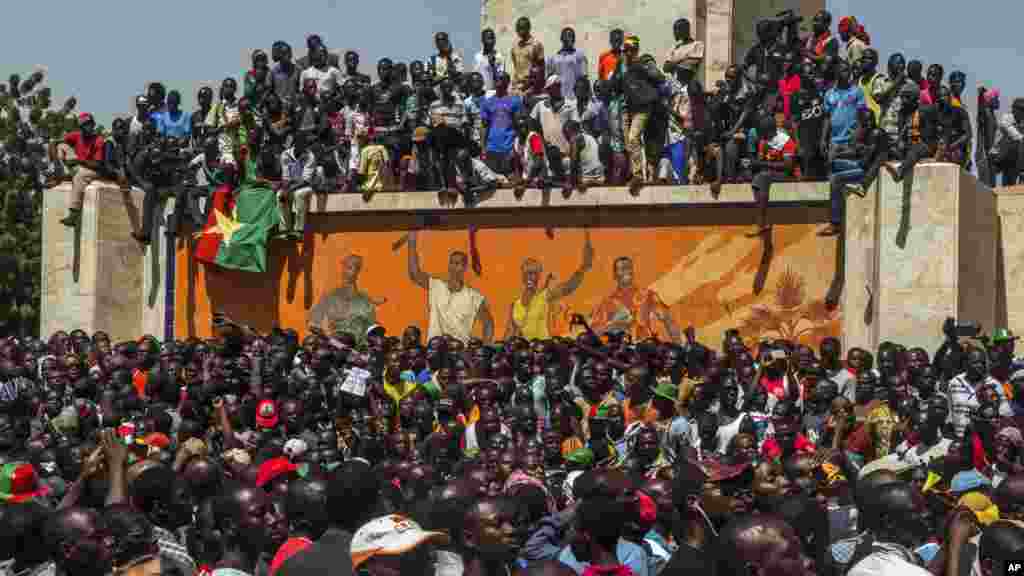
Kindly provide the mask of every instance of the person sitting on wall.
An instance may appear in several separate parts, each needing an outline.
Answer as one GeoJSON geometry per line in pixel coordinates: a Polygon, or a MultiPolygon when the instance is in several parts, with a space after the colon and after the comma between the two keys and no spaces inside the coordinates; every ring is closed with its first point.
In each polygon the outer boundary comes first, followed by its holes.
{"type": "Polygon", "coordinates": [[[456,171],[455,187],[462,196],[466,207],[476,206],[482,195],[495,191],[499,183],[504,179],[491,170],[476,154],[472,154],[469,149],[463,149],[458,152],[455,163],[456,171]]]}
{"type": "Polygon", "coordinates": [[[539,128],[544,140],[545,154],[547,161],[547,168],[553,181],[560,184],[565,182],[566,166],[570,150],[569,142],[565,138],[563,131],[564,126],[575,117],[577,112],[575,100],[569,100],[563,97],[561,78],[556,74],[549,76],[545,84],[548,98],[537,103],[531,112],[531,119],[539,128]]]}
{"type": "Polygon", "coordinates": [[[309,135],[305,132],[299,131],[294,134],[292,147],[281,154],[280,160],[283,185],[278,192],[278,197],[281,204],[281,220],[280,233],[286,238],[301,242],[305,228],[305,222],[309,207],[309,201],[318,175],[315,155],[309,148],[308,143],[309,135]]]}
{"type": "Polygon", "coordinates": [[[709,142],[713,143],[711,153],[716,159],[716,178],[711,184],[711,195],[717,199],[722,184],[737,182],[736,175],[741,153],[746,136],[745,128],[752,117],[756,108],[756,103],[744,90],[739,70],[736,65],[730,65],[725,72],[725,80],[718,85],[716,92],[712,95],[708,104],[711,126],[709,142]]]}
{"type": "Polygon", "coordinates": [[[543,137],[535,128],[530,118],[525,116],[516,116],[515,123],[517,136],[513,145],[513,179],[515,183],[514,194],[517,200],[522,198],[528,185],[532,183],[539,188],[547,191],[547,162],[543,137]]]}
{"type": "Polygon", "coordinates": [[[999,122],[994,144],[988,153],[993,172],[1002,172],[1002,182],[1004,186],[1012,186],[1017,184],[1020,172],[1024,167],[1024,98],[1017,98],[1012,101],[1010,112],[1002,115],[999,122]]]}
{"type": "Polygon", "coordinates": [[[604,168],[600,159],[600,148],[596,138],[582,130],[580,124],[575,121],[568,121],[563,128],[563,133],[570,146],[569,161],[570,168],[569,177],[563,190],[563,196],[568,198],[574,189],[578,190],[581,194],[586,192],[588,187],[602,184],[604,180],[604,168]]]}
{"type": "Polygon", "coordinates": [[[388,149],[383,144],[381,135],[374,134],[372,138],[366,136],[360,137],[364,140],[360,146],[360,152],[359,163],[356,176],[358,180],[363,200],[369,202],[375,193],[384,190],[388,182],[388,177],[391,170],[391,157],[388,149]]]}
{"type": "Polygon", "coordinates": [[[751,168],[753,173],[752,188],[753,194],[758,206],[757,229],[747,237],[767,236],[771,231],[771,226],[767,224],[767,209],[772,182],[794,177],[797,171],[796,164],[796,141],[783,129],[778,127],[775,117],[766,115],[761,118],[759,125],[755,159],[751,160],[751,168]]]}
{"type": "Polygon", "coordinates": [[[441,81],[439,86],[440,98],[430,104],[429,113],[431,128],[431,139],[441,169],[442,191],[447,194],[447,189],[454,186],[454,162],[459,150],[464,149],[468,144],[466,116],[465,106],[462,99],[456,97],[454,90],[455,86],[452,80],[446,78],[441,81]]]}
{"type": "MultiPolygon", "coordinates": [[[[63,139],[63,143],[74,148],[78,167],[72,181],[72,199],[68,215],[60,221],[64,226],[73,227],[79,225],[84,198],[85,190],[92,181],[99,178],[101,165],[104,159],[104,137],[96,133],[96,124],[92,114],[82,113],[79,117],[79,130],[66,134],[63,139]]],[[[50,143],[50,160],[57,160],[57,143],[50,143]]]]}
{"type": "Polygon", "coordinates": [[[936,106],[936,116],[942,135],[936,160],[958,164],[965,169],[969,168],[970,153],[973,133],[969,114],[959,103],[959,99],[944,85],[939,91],[939,96],[936,106]]]}
{"type": "Polygon", "coordinates": [[[875,123],[873,113],[868,109],[863,109],[858,112],[858,126],[852,147],[843,149],[845,155],[834,157],[831,164],[830,189],[831,211],[829,224],[818,232],[819,236],[828,237],[840,234],[843,226],[846,194],[849,190],[863,198],[866,189],[870,187],[880,165],[885,159],[884,154],[888,149],[884,131],[880,130],[875,123]]]}
{"type": "Polygon", "coordinates": [[[914,168],[919,161],[933,154],[937,147],[937,138],[935,125],[931,115],[926,113],[928,106],[924,111],[920,109],[920,90],[911,84],[901,89],[900,93],[901,103],[899,126],[899,135],[896,147],[896,154],[902,161],[897,169],[886,163],[886,167],[896,182],[900,182],[908,175],[913,173],[914,168]]]}

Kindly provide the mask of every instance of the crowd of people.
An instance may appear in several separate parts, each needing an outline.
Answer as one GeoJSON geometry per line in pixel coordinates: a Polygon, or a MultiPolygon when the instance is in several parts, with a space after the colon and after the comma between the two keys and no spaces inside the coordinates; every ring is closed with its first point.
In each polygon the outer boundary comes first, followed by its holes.
{"type": "MultiPolygon", "coordinates": [[[[415,325],[394,336],[377,324],[363,331],[261,332],[216,313],[210,340],[113,342],[106,333],[58,332],[45,340],[8,338],[0,342],[0,575],[284,575],[337,573],[377,576],[649,576],[681,574],[791,576],[1003,575],[1010,561],[1024,559],[1024,362],[1015,357],[1015,336],[1003,328],[986,337],[951,320],[942,327],[947,339],[937,352],[889,341],[870,351],[827,338],[814,345],[784,340],[755,342],[731,329],[714,350],[686,329],[676,343],[593,329],[576,316],[576,338],[481,340],[467,335],[424,337],[415,325]]],[[[566,195],[603,183],[628,184],[632,193],[653,182],[720,184],[747,180],[764,208],[773,181],[830,178],[835,212],[823,236],[841,232],[844,195],[863,192],[883,167],[899,181],[927,158],[969,166],[974,132],[962,102],[964,75],[893,54],[883,74],[865,28],[846,16],[832,35],[830,14],[815,14],[811,38],[798,37],[799,18],[790,12],[757,23],[757,45],[707,94],[697,77],[705,52],[684,18],[674,23],[676,43],[660,69],[635,36],[614,30],[594,77],[569,28],[557,53],[547,52],[521,17],[511,54],[498,54],[493,30],[486,30],[470,71],[443,32],[435,36],[437,55],[407,64],[381,59],[376,83],[360,71],[358,54],[335,55],[314,35],[298,61],[284,41],[254,53],[240,92],[235,78],[199,91],[197,111],[182,111],[180,93],[153,82],[137,100],[136,116],[116,119],[105,137],[88,112],[73,116],[74,100],[52,111],[39,74],[9,82],[0,119],[18,122],[17,145],[5,144],[4,169],[29,176],[41,188],[73,172],[74,203],[65,224],[78,225],[84,188],[96,178],[146,190],[146,222],[136,238],[147,243],[160,199],[172,193],[179,203],[169,231],[206,221],[200,201],[212,189],[266,182],[282,203],[281,235],[299,238],[312,193],[439,190],[441,202],[474,204],[499,185],[561,187],[566,195]],[[57,122],[78,128],[57,139],[44,127],[57,122]]],[[[1024,99],[998,119],[999,92],[982,89],[978,102],[976,169],[985,182],[1016,184],[1024,153],[1024,99]]]]}
{"type": "Polygon", "coordinates": [[[727,331],[717,352],[696,340],[691,327],[682,345],[592,332],[582,319],[579,337],[494,342],[437,336],[424,343],[419,329],[410,325],[397,337],[374,324],[364,334],[311,332],[304,339],[290,329],[261,334],[218,313],[213,339],[159,342],[151,336],[116,344],[105,333],[57,332],[47,341],[6,339],[0,345],[0,571],[11,575],[212,574],[216,576],[317,574],[527,576],[654,576],[659,574],[904,576],[1002,573],[1006,562],[1024,555],[1024,364],[1014,356],[1016,338],[1004,329],[966,343],[963,325],[945,323],[946,342],[935,354],[885,341],[874,353],[854,346],[842,358],[840,341],[826,337],[818,349],[781,339],[748,344],[736,330],[727,331]]]}
{"type": "MultiPolygon", "coordinates": [[[[75,151],[74,201],[65,224],[77,224],[84,187],[95,178],[108,178],[146,189],[145,215],[137,240],[149,242],[156,208],[163,197],[176,196],[179,208],[168,230],[172,234],[190,219],[199,226],[206,222],[200,203],[211,187],[268,182],[281,200],[280,236],[299,240],[312,195],[360,191],[367,200],[378,190],[438,190],[440,203],[475,205],[498,186],[513,186],[520,197],[526,187],[560,188],[566,197],[594,185],[628,185],[632,195],[652,183],[707,184],[716,198],[723,183],[749,182],[761,210],[754,235],[768,233],[765,215],[772,182],[791,180],[830,180],[834,213],[821,235],[841,233],[846,194],[864,194],[883,167],[900,181],[922,160],[953,162],[972,170],[989,186],[1017,184],[1024,159],[1024,99],[1014,99],[1010,112],[999,116],[999,90],[978,88],[976,134],[964,103],[965,73],[893,53],[884,66],[863,25],[850,16],[840,18],[834,34],[830,12],[815,13],[808,37],[800,37],[801,17],[789,11],[756,23],[756,44],[711,87],[701,85],[704,45],[693,37],[688,19],[674,21],[675,44],[661,62],[641,49],[640,38],[617,28],[609,34],[610,47],[595,60],[576,47],[576,31],[565,27],[558,47],[545,47],[532,33],[528,17],[515,22],[516,39],[508,55],[497,52],[495,31],[482,31],[482,50],[466,62],[443,31],[434,35],[436,54],[407,63],[381,58],[375,81],[361,71],[359,53],[334,54],[319,35],[308,36],[305,56],[296,60],[287,42],[275,42],[270,51],[255,50],[242,82],[228,76],[217,89],[201,87],[194,112],[181,110],[181,93],[154,81],[137,99],[135,116],[116,119],[106,140],[96,134],[92,115],[80,115],[81,130],[61,140],[75,151]]],[[[56,163],[68,153],[53,149],[50,156],[56,163]]]]}

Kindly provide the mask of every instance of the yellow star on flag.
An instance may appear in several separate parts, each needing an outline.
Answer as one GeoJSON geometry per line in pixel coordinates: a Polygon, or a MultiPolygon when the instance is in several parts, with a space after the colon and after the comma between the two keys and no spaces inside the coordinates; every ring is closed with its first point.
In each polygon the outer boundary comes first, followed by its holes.
{"type": "Polygon", "coordinates": [[[238,221],[237,214],[237,205],[233,210],[230,216],[224,214],[222,211],[215,209],[214,213],[216,220],[216,224],[208,227],[204,230],[196,235],[197,236],[214,233],[218,233],[222,235],[222,241],[226,244],[230,244],[232,235],[247,224],[238,221]]]}

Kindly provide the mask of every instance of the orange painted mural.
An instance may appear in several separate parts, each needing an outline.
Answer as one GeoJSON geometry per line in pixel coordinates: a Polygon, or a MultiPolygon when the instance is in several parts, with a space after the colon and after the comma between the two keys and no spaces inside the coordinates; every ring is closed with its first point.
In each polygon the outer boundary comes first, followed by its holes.
{"type": "Polygon", "coordinates": [[[836,241],[815,236],[816,224],[775,225],[771,252],[766,255],[762,241],[745,237],[748,226],[692,226],[669,228],[556,228],[550,236],[543,227],[479,229],[475,241],[480,273],[476,274],[467,230],[380,231],[310,234],[302,244],[272,243],[268,253],[269,271],[260,275],[206,268],[192,261],[184,247],[177,252],[176,333],[180,337],[209,335],[211,313],[218,309],[263,331],[279,326],[305,332],[309,324],[359,333],[375,322],[395,333],[412,324],[420,326],[425,334],[447,333],[464,338],[474,335],[498,340],[518,334],[528,337],[570,335],[570,316],[581,313],[595,330],[624,329],[638,339],[653,334],[663,339],[677,339],[686,327],[693,325],[700,340],[717,344],[726,328],[737,327],[749,340],[782,337],[816,345],[823,337],[840,335],[840,311],[828,308],[824,301],[835,271],[836,241]]]}

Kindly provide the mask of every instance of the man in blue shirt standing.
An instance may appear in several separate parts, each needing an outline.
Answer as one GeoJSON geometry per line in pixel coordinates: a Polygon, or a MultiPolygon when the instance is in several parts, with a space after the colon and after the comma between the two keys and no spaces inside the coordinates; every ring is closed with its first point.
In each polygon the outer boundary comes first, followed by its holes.
{"type": "Polygon", "coordinates": [[[824,105],[827,116],[822,134],[821,148],[830,160],[849,155],[847,152],[851,146],[857,122],[859,111],[868,109],[866,103],[863,91],[859,86],[851,84],[851,69],[848,63],[841,61],[837,66],[837,74],[836,85],[826,92],[824,105]]]}
{"type": "Polygon", "coordinates": [[[191,135],[191,113],[180,110],[181,94],[176,90],[171,90],[167,97],[165,110],[154,112],[151,117],[156,125],[158,132],[165,137],[172,137],[178,139],[188,139],[191,135]]]}
{"type": "Polygon", "coordinates": [[[511,155],[516,134],[515,127],[515,117],[522,112],[523,104],[520,96],[509,94],[510,76],[505,72],[500,72],[497,76],[495,83],[496,92],[494,96],[483,99],[480,105],[480,118],[486,135],[485,150],[485,161],[488,167],[496,173],[507,176],[512,172],[511,155]]]}

